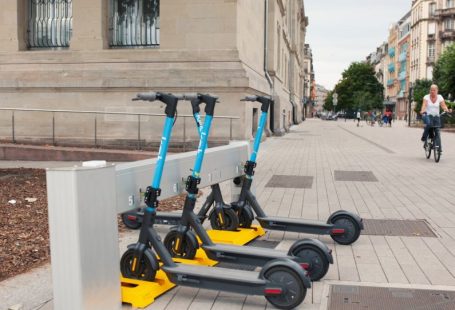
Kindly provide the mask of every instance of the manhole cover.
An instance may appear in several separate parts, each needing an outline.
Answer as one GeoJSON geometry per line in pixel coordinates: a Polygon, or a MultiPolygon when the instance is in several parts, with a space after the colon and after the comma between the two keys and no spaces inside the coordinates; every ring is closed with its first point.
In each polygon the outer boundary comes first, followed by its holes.
{"type": "Polygon", "coordinates": [[[429,226],[426,221],[422,220],[397,220],[375,219],[363,219],[364,229],[361,234],[370,235],[397,236],[405,236],[428,237],[437,237],[436,235],[429,226]]]}
{"type": "Polygon", "coordinates": [[[299,188],[310,189],[312,186],[313,181],[313,177],[311,176],[306,176],[284,175],[273,175],[266,185],[266,187],[279,188],[299,188]]]}
{"type": "Polygon", "coordinates": [[[335,169],[334,174],[335,181],[349,181],[368,182],[376,182],[378,181],[372,171],[348,171],[336,170],[335,169]]]}
{"type": "Polygon", "coordinates": [[[369,287],[363,286],[331,285],[328,310],[355,310],[359,309],[380,310],[386,309],[391,310],[418,309],[433,310],[450,310],[455,309],[455,291],[450,291],[420,290],[415,289],[395,288],[369,287]]]}
{"type": "MultiPolygon", "coordinates": [[[[215,266],[218,267],[230,269],[233,269],[251,271],[255,270],[258,266],[248,265],[242,265],[224,262],[219,263],[215,266]]],[[[273,249],[279,244],[279,241],[261,240],[254,240],[246,245],[250,246],[273,249]]]]}

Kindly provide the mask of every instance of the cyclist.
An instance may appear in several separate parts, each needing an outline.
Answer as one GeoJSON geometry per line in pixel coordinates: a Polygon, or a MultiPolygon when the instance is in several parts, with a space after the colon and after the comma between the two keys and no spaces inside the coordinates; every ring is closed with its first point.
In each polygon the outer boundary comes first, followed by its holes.
{"type": "MultiPolygon", "coordinates": [[[[425,96],[423,100],[422,108],[421,109],[420,114],[423,115],[424,121],[426,125],[421,139],[422,142],[426,142],[430,129],[432,126],[427,116],[439,117],[440,113],[440,108],[447,112],[451,113],[453,111],[448,108],[442,96],[438,94],[438,86],[434,84],[430,88],[430,93],[425,96]]],[[[442,153],[442,148],[440,144],[440,150],[442,153]]]]}

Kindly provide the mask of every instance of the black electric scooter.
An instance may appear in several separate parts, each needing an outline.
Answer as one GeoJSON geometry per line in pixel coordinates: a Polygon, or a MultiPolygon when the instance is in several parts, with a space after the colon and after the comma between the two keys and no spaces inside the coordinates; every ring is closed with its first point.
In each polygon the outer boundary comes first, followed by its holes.
{"type": "MultiPolygon", "coordinates": [[[[261,117],[260,122],[255,138],[253,149],[249,160],[244,165],[245,176],[243,180],[239,178],[234,179],[234,183],[242,186],[238,201],[231,203],[232,208],[236,211],[239,219],[239,227],[246,228],[250,227],[256,213],[256,218],[262,227],[271,230],[275,230],[324,235],[330,235],[333,240],[338,243],[344,245],[349,245],[356,241],[364,227],[362,219],[357,215],[351,212],[343,210],[337,211],[330,215],[326,223],[318,221],[274,216],[267,216],[259,204],[251,189],[256,163],[256,159],[260,144],[262,134],[266,121],[266,114],[263,110],[261,117]]],[[[209,209],[212,204],[220,205],[224,204],[219,184],[212,185],[212,192],[207,198],[204,207],[209,209]]],[[[212,228],[217,229],[223,229],[223,226],[218,227],[216,221],[212,222],[212,228]]],[[[266,100],[272,100],[265,97],[257,96],[257,101],[266,100]]]]}
{"type": "MultiPolygon", "coordinates": [[[[329,266],[333,261],[330,249],[323,243],[316,239],[304,239],[296,241],[290,248],[288,252],[249,246],[243,246],[214,243],[200,222],[199,216],[194,213],[195,204],[195,200],[186,200],[180,220],[180,224],[171,228],[164,240],[164,244],[172,256],[187,259],[193,259],[199,247],[198,236],[202,243],[201,247],[209,258],[217,261],[257,266],[263,266],[273,259],[282,258],[290,258],[294,260],[307,270],[309,276],[312,281],[316,281],[322,278],[327,273],[329,266]]],[[[261,110],[267,112],[269,105],[269,100],[262,100],[261,110]]],[[[247,97],[242,101],[256,101],[257,97],[247,97]]],[[[202,130],[200,135],[202,140],[203,135],[208,135],[208,133],[202,130]]],[[[195,115],[195,119],[199,119],[199,115],[195,115]]],[[[223,222],[221,218],[218,218],[219,222],[223,222]]]]}
{"type": "MultiPolygon", "coordinates": [[[[178,100],[189,99],[190,96],[177,96],[170,94],[158,93],[138,94],[136,100],[154,101],[159,100],[166,105],[165,113],[166,119],[155,169],[152,185],[148,187],[145,193],[145,205],[144,216],[138,242],[129,246],[127,251],[123,254],[120,264],[122,275],[126,278],[130,278],[151,281],[155,279],[156,272],[160,268],[164,271],[171,282],[179,285],[253,295],[262,295],[274,306],[281,309],[291,309],[296,307],[304,300],[307,288],[311,286],[310,281],[299,264],[289,259],[277,259],[269,262],[259,272],[249,272],[213,267],[197,266],[180,263],[175,263],[153,227],[153,223],[160,194],[160,183],[177,107],[178,100]],[[155,254],[155,252],[162,263],[161,267],[155,254]]],[[[210,127],[216,101],[216,97],[198,94],[197,97],[206,103],[206,117],[199,147],[192,175],[188,177],[186,184],[187,194],[186,200],[195,202],[198,190],[197,186],[200,181],[199,176],[201,166],[207,141],[206,133],[210,127]]]]}

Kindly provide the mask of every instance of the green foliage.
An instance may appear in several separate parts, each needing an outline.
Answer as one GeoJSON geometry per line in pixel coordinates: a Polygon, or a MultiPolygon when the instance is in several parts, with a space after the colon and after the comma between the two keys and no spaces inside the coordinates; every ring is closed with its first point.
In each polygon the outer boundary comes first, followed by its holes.
{"type": "Polygon", "coordinates": [[[325,110],[329,111],[333,110],[333,91],[329,91],[325,100],[323,107],[325,110]]]}
{"type": "Polygon", "coordinates": [[[439,92],[444,98],[448,98],[448,94],[452,94],[452,96],[455,96],[455,44],[452,44],[444,50],[437,62],[434,69],[433,76],[434,83],[438,85],[439,92]]]}
{"type": "Polygon", "coordinates": [[[343,72],[341,81],[335,86],[335,90],[338,94],[338,105],[336,106],[336,110],[358,110],[367,111],[371,109],[383,109],[383,95],[384,89],[381,83],[376,78],[373,66],[362,62],[354,62],[343,72]]]}
{"type": "Polygon", "coordinates": [[[423,97],[428,94],[429,94],[430,86],[432,85],[432,81],[430,80],[418,80],[415,82],[414,89],[414,94],[413,99],[416,103],[414,111],[418,114],[419,114],[422,106],[423,101],[423,97]]]}

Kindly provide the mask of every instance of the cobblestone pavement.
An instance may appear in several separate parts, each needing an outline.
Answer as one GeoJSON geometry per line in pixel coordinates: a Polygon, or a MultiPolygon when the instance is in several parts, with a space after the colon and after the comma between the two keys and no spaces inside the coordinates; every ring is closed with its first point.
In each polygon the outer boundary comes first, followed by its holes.
{"type": "MultiPolygon", "coordinates": [[[[287,249],[295,240],[305,237],[316,237],[329,245],[333,252],[335,262],[324,279],[313,285],[300,309],[326,309],[328,289],[331,284],[342,283],[398,287],[429,288],[455,290],[455,178],[455,134],[442,133],[444,152],[439,163],[425,157],[420,139],[421,129],[407,128],[402,121],[394,123],[392,128],[369,127],[364,123],[358,128],[353,121],[332,121],[308,120],[292,129],[283,137],[268,138],[261,146],[255,178],[256,194],[267,214],[325,220],[333,212],[340,209],[350,210],[367,219],[425,220],[437,237],[407,236],[363,235],[351,246],[336,245],[328,236],[316,236],[276,231],[267,233],[266,239],[281,241],[278,249],[287,249]],[[273,175],[313,176],[312,188],[301,189],[265,187],[273,175]],[[334,170],[347,171],[371,171],[377,182],[335,181],[334,170]]],[[[182,287],[178,287],[157,299],[148,309],[270,309],[263,298],[182,287]]],[[[52,309],[52,295],[49,265],[35,271],[0,283],[0,310],[19,303],[33,309],[50,299],[41,309],[52,309]]],[[[123,253],[124,245],[135,240],[135,233],[129,233],[122,236],[120,245],[123,253]]],[[[160,231],[165,232],[165,227],[159,227],[160,231]]]]}

